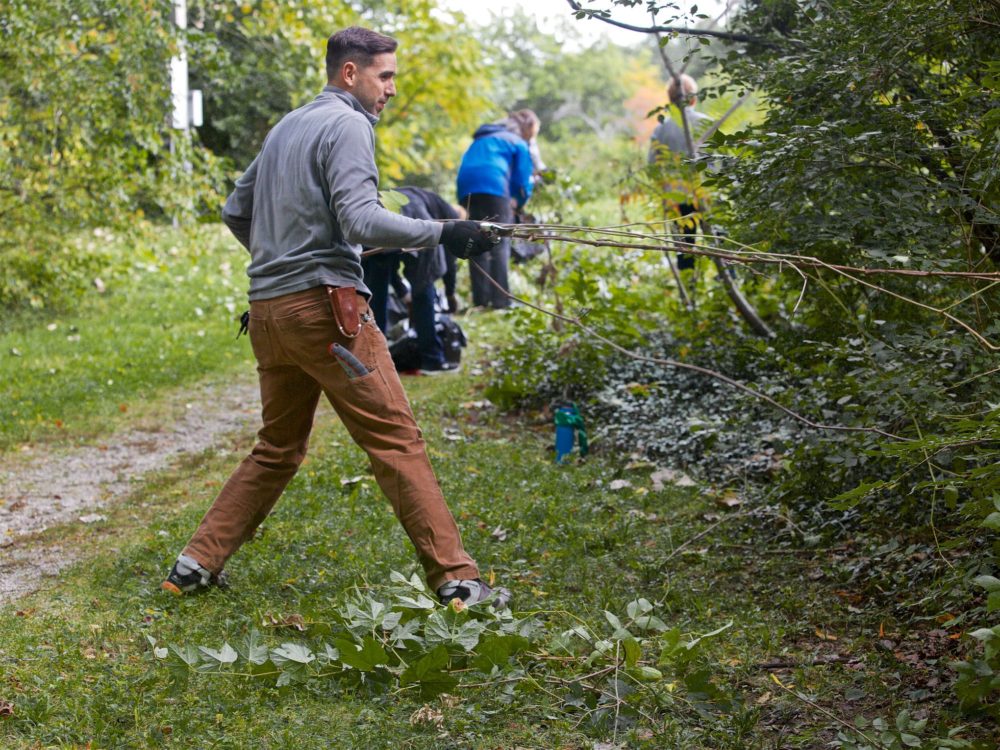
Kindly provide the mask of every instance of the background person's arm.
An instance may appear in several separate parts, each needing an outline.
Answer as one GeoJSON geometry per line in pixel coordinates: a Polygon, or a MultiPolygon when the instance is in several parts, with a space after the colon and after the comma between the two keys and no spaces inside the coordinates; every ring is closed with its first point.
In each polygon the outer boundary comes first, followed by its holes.
{"type": "Polygon", "coordinates": [[[511,166],[510,193],[516,204],[515,208],[520,209],[530,198],[532,191],[532,184],[533,164],[527,144],[522,141],[516,145],[511,166]]]}

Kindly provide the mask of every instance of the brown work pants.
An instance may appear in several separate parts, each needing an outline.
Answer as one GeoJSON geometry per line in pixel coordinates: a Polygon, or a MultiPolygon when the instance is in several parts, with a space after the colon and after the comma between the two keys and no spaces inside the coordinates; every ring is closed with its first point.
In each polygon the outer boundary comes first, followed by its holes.
{"type": "Polygon", "coordinates": [[[415,420],[385,342],[363,297],[357,297],[364,323],[358,336],[349,338],[341,333],[333,317],[325,286],[270,299],[251,302],[249,334],[258,365],[263,425],[258,434],[259,441],[227,481],[183,552],[217,574],[232,554],[251,537],[269,513],[305,457],[319,395],[324,393],[354,440],[368,453],[375,478],[412,542],[432,590],[451,579],[476,579],[479,575],[476,564],[465,551],[457,527],[431,467],[422,434],[415,420]],[[343,366],[328,350],[333,342],[343,346],[370,371],[362,376],[343,366]]]}

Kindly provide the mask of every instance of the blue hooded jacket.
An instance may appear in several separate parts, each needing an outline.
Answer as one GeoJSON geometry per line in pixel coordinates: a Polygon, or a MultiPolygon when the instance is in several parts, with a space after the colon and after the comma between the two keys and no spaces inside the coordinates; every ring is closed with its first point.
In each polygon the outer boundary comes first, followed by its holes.
{"type": "Polygon", "coordinates": [[[457,192],[460,203],[470,194],[483,194],[514,198],[519,209],[527,202],[532,190],[532,162],[527,143],[522,138],[506,129],[503,125],[489,124],[480,127],[475,133],[473,142],[463,156],[457,178],[457,192]]]}

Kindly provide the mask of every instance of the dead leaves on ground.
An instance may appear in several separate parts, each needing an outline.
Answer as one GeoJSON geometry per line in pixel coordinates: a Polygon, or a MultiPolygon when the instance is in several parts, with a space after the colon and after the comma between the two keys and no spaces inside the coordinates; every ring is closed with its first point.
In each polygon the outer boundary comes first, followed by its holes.
{"type": "Polygon", "coordinates": [[[276,615],[269,613],[265,613],[263,617],[262,624],[264,628],[280,629],[284,628],[304,632],[308,629],[304,617],[300,614],[276,615]]]}

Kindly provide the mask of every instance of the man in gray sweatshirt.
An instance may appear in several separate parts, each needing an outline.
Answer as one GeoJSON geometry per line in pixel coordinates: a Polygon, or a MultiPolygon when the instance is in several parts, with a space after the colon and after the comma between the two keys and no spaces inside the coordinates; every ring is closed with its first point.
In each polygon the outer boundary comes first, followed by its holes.
{"type": "Polygon", "coordinates": [[[373,125],[395,91],[396,40],[369,30],[353,26],[329,37],[326,58],[328,84],[314,101],[286,115],[269,133],[258,156],[240,177],[223,210],[223,220],[251,255],[248,332],[258,365],[263,423],[257,444],[229,478],[161,586],[177,595],[218,584],[226,561],[263,522],[304,459],[319,397],[325,394],[353,438],[368,454],[376,479],[416,549],[429,584],[444,603],[456,597],[471,604],[493,596],[493,607],[505,607],[510,593],[481,582],[475,561],[465,552],[458,529],[433,473],[423,440],[381,334],[372,317],[360,262],[361,247],[433,247],[440,243],[460,257],[471,257],[491,249],[495,241],[477,222],[413,220],[388,211],[379,204],[373,125]]]}

